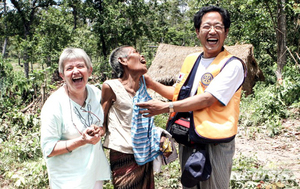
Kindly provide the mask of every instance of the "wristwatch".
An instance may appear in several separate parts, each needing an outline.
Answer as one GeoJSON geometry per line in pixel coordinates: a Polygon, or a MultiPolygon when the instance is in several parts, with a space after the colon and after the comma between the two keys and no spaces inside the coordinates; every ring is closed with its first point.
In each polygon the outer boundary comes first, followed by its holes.
{"type": "Polygon", "coordinates": [[[173,113],[174,111],[174,109],[173,102],[169,102],[169,113],[173,113]]]}

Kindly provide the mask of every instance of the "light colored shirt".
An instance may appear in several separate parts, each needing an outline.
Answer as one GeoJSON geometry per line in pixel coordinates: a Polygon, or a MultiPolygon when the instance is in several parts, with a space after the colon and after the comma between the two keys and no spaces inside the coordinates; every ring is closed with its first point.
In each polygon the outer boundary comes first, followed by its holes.
{"type": "Polygon", "coordinates": [[[87,112],[83,112],[80,105],[71,100],[66,93],[64,87],[60,88],[50,96],[42,108],[41,117],[42,124],[41,129],[41,144],[43,155],[45,159],[48,171],[50,188],[55,189],[92,189],[98,180],[110,180],[110,167],[103,151],[101,142],[99,142],[95,145],[87,144],[76,149],[71,152],[51,157],[47,157],[53,150],[57,142],[61,140],[70,140],[81,136],[73,124],[74,123],[80,132],[93,123],[95,124],[102,125],[104,116],[102,108],[100,104],[101,92],[97,87],[90,85],[86,86],[88,93],[84,109],[90,111],[99,117],[100,121],[93,115],[87,112]]]}
{"type": "Polygon", "coordinates": [[[108,131],[106,133],[106,137],[103,146],[104,146],[110,149],[116,150],[116,151],[128,154],[133,154],[132,142],[131,133],[131,126],[133,107],[133,99],[126,90],[121,82],[117,78],[112,80],[108,80],[103,83],[108,84],[115,94],[116,95],[116,99],[111,106],[108,113],[107,118],[108,131]]]}
{"type": "MultiPolygon", "coordinates": [[[[242,63],[237,59],[233,59],[235,60],[230,61],[223,69],[211,82],[205,90],[205,92],[209,92],[211,94],[220,101],[223,105],[227,105],[237,90],[241,85],[243,83],[244,77],[244,71],[242,63]]],[[[212,63],[215,58],[204,58],[202,57],[200,61],[194,81],[194,83],[190,94],[193,96],[198,88],[198,85],[202,76],[205,72],[206,68],[212,63]]]]}

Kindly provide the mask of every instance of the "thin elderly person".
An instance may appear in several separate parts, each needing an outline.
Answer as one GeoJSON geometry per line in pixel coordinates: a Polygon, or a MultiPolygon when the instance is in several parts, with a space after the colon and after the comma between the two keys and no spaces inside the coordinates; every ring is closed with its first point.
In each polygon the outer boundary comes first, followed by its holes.
{"type": "Polygon", "coordinates": [[[49,178],[49,184],[51,189],[102,189],[104,180],[110,180],[110,168],[106,157],[102,148],[101,138],[104,134],[102,127],[104,116],[102,108],[100,105],[101,96],[101,92],[97,87],[87,84],[88,80],[92,73],[92,64],[90,58],[83,49],[75,48],[65,48],[62,53],[59,60],[59,72],[65,83],[48,98],[42,109],[41,116],[41,145],[44,158],[46,162],[49,178]]]}
{"type": "MultiPolygon", "coordinates": [[[[213,137],[217,128],[221,127],[233,128],[230,130],[222,133],[231,136],[227,142],[220,142],[209,144],[192,144],[191,146],[180,144],[179,148],[179,152],[181,167],[183,172],[181,181],[185,188],[202,189],[228,189],[229,187],[232,162],[235,150],[235,142],[234,137],[237,131],[237,127],[239,114],[239,106],[241,94],[241,86],[246,76],[246,67],[242,61],[236,57],[233,57],[224,47],[224,42],[228,34],[230,25],[230,17],[228,11],[222,8],[215,6],[208,6],[200,9],[194,16],[194,25],[197,36],[203,47],[203,52],[196,53],[188,55],[184,62],[175,86],[166,86],[150,79],[146,79],[147,86],[168,99],[172,100],[172,102],[162,102],[157,100],[153,100],[146,103],[139,103],[138,105],[146,110],[141,111],[146,117],[168,112],[186,112],[191,114],[191,118],[195,131],[202,129],[213,137]],[[194,152],[198,145],[204,145],[208,152],[211,166],[211,174],[209,180],[201,181],[194,178],[195,174],[185,175],[185,171],[189,172],[192,168],[186,169],[186,163],[194,152]],[[196,70],[191,88],[185,87],[189,80],[189,73],[194,73],[190,70],[196,70]],[[190,90],[187,97],[182,99],[178,99],[184,89],[190,90]],[[197,64],[194,68],[192,67],[197,64]]],[[[200,139],[199,135],[193,139],[200,139]]],[[[192,132],[189,130],[190,138],[192,132]]]]}
{"type": "Polygon", "coordinates": [[[146,118],[139,114],[140,108],[134,105],[135,103],[143,100],[147,101],[151,99],[147,92],[146,86],[143,75],[147,72],[146,59],[136,50],[130,46],[121,46],[112,51],[110,58],[110,64],[112,68],[117,75],[117,79],[108,80],[103,83],[102,90],[102,99],[101,103],[103,108],[105,117],[103,126],[107,129],[106,137],[103,145],[110,149],[110,161],[114,188],[147,189],[154,189],[153,160],[161,154],[160,149],[160,139],[164,140],[159,129],[153,125],[153,118],[146,118]]]}

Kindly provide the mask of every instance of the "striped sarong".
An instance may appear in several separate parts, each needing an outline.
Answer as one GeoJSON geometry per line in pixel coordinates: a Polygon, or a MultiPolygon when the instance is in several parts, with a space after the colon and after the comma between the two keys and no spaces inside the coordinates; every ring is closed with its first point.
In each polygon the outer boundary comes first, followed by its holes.
{"type": "Polygon", "coordinates": [[[135,103],[140,102],[146,102],[152,99],[147,92],[145,81],[143,75],[140,82],[140,87],[136,94],[133,98],[133,105],[134,103],[132,118],[132,124],[131,131],[133,150],[135,159],[138,165],[142,165],[146,163],[154,160],[160,153],[160,132],[156,128],[154,124],[154,117],[145,117],[138,112],[142,109],[140,107],[135,105],[135,103]]]}
{"type": "Polygon", "coordinates": [[[141,166],[137,164],[133,155],[134,154],[127,154],[116,151],[111,149],[110,152],[110,157],[111,169],[113,177],[112,181],[115,189],[154,189],[155,187],[154,182],[153,167],[153,163],[151,162],[145,164],[141,166]]]}

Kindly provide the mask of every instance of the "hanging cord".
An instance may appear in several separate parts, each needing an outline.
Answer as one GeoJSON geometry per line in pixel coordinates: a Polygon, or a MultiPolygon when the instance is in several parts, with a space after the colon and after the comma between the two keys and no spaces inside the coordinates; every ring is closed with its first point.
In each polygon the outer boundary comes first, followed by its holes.
{"type": "MultiPolygon", "coordinates": [[[[75,113],[79,118],[83,125],[87,128],[93,123],[93,119],[92,115],[94,115],[98,121],[97,120],[96,124],[99,122],[100,125],[101,121],[99,117],[95,114],[92,112],[91,111],[91,105],[89,104],[87,104],[87,110],[82,107],[80,107],[80,110],[83,112],[87,112],[88,114],[88,120],[86,121],[80,113],[78,109],[75,107],[74,106],[75,113]]],[[[70,108],[71,118],[72,123],[78,132],[82,135],[82,131],[81,133],[75,124],[73,120],[73,117],[71,103],[68,87],[67,85],[68,96],[69,98],[69,104],[70,108]]]]}
{"type": "Polygon", "coordinates": [[[81,133],[75,124],[73,120],[72,111],[71,102],[69,92],[68,87],[66,84],[69,99],[69,103],[70,109],[71,119],[72,123],[76,129],[80,134],[81,135],[82,135],[82,131],[81,133]]]}
{"type": "Polygon", "coordinates": [[[93,120],[91,115],[90,114],[94,115],[97,119],[100,125],[101,121],[100,118],[95,114],[94,113],[90,111],[91,109],[91,105],[89,104],[87,105],[88,109],[88,110],[86,110],[82,107],[79,109],[82,110],[84,112],[85,112],[89,113],[89,118],[90,116],[92,121],[93,120]]]}
{"type": "Polygon", "coordinates": [[[93,119],[91,113],[91,105],[89,104],[87,104],[87,108],[88,110],[83,109],[83,107],[80,107],[80,110],[84,112],[87,112],[88,114],[87,122],[85,119],[84,119],[77,107],[74,107],[75,113],[79,118],[82,123],[86,128],[90,126],[93,122],[93,119]]]}

